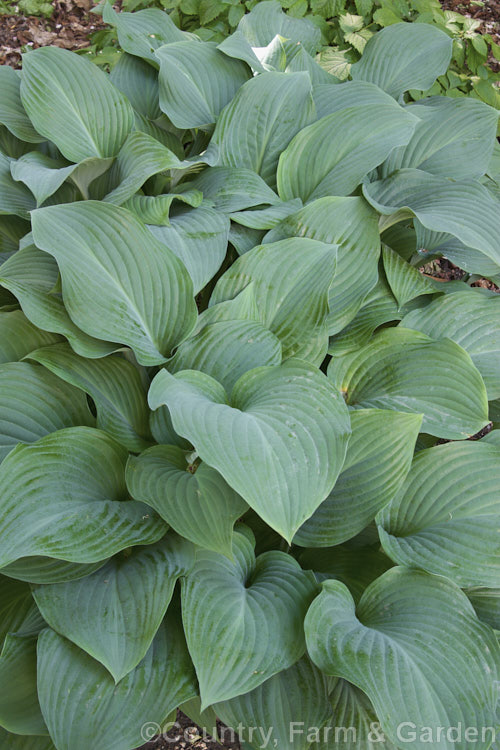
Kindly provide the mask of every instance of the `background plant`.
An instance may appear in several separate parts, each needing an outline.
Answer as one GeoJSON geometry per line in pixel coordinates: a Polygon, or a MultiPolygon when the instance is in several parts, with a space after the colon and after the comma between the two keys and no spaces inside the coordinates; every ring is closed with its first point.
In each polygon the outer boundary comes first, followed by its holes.
{"type": "MultiPolygon", "coordinates": [[[[320,727],[348,722],[359,730],[350,747],[370,746],[369,725],[379,721],[390,747],[403,747],[397,725],[410,720],[418,727],[478,727],[477,749],[489,750],[493,737],[480,728],[496,726],[500,571],[498,544],[500,296],[469,284],[479,276],[498,282],[500,273],[498,112],[475,98],[426,97],[412,102],[408,91],[428,91],[449,66],[453,41],[436,27],[422,23],[392,25],[372,37],[342,83],[315,60],[323,41],[317,24],[283,14],[278,3],[263,2],[240,21],[237,31],[218,45],[177,28],[168,14],[158,9],[118,14],[106,5],[103,18],[115,26],[123,53],[109,75],[84,57],[53,47],[25,54],[22,73],[0,67],[0,285],[0,639],[2,743],[9,749],[87,750],[98,742],[109,750],[130,750],[140,744],[144,722],[163,724],[179,705],[193,719],[212,727],[215,714],[229,725],[272,727],[278,748],[336,745],[305,734],[289,742],[289,721],[320,727]],[[467,272],[466,281],[439,283],[418,270],[431,259],[445,256],[467,272]]],[[[452,750],[453,740],[429,740],[419,734],[408,746],[452,750]]]]}

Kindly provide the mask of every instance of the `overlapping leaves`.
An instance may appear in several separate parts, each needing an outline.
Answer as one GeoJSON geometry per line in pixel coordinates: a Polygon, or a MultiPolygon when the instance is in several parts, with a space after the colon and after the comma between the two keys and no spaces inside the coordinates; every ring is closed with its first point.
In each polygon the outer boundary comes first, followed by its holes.
{"type": "Polygon", "coordinates": [[[447,727],[477,727],[477,748],[487,750],[494,713],[500,657],[496,637],[500,575],[498,532],[500,353],[497,295],[471,286],[478,274],[498,282],[500,253],[497,219],[500,192],[495,111],[478,100],[427,98],[410,104],[406,92],[429,88],[446,69],[452,52],[449,36],[426,24],[393,24],[370,40],[344,84],[320,66],[321,26],[283,13],[273,2],[262,2],[219,44],[180,31],[160,9],[118,13],[106,4],[103,18],[115,26],[123,54],[110,76],[80,56],[53,47],[28,52],[21,74],[0,67],[0,677],[9,688],[0,698],[0,740],[10,750],[86,750],[99,744],[109,750],[132,750],[142,742],[141,727],[147,720],[161,725],[180,704],[201,721],[216,715],[232,726],[260,726],[260,733],[242,738],[257,749],[269,732],[278,748],[375,748],[372,726],[380,726],[388,748],[403,746],[398,727],[404,721],[445,733],[431,743],[417,731],[410,747],[453,750],[447,727]],[[466,271],[462,281],[442,284],[421,273],[424,261],[444,255],[466,271]],[[359,733],[342,738],[333,730],[347,723],[359,733]],[[465,439],[487,430],[491,419],[494,431],[477,443],[465,439]],[[292,723],[305,725],[291,738],[292,723]]]}

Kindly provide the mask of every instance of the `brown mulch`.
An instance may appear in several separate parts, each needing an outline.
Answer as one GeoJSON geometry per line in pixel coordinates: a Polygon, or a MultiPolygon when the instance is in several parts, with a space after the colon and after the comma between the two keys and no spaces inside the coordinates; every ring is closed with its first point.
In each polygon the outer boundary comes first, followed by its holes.
{"type": "Polygon", "coordinates": [[[0,64],[7,64],[16,68],[20,67],[21,55],[24,47],[36,48],[42,46],[52,45],[71,50],[76,50],[89,46],[89,34],[106,27],[98,15],[88,12],[96,4],[91,0],[55,0],[51,3],[55,9],[50,19],[32,16],[6,15],[0,15],[0,64]]]}
{"type": "Polygon", "coordinates": [[[212,735],[213,727],[208,727],[204,730],[197,726],[182,712],[178,711],[176,722],[170,730],[164,736],[156,737],[142,746],[137,750],[240,750],[240,744],[233,730],[227,728],[221,722],[217,721],[217,732],[221,741],[217,741],[212,735]]]}

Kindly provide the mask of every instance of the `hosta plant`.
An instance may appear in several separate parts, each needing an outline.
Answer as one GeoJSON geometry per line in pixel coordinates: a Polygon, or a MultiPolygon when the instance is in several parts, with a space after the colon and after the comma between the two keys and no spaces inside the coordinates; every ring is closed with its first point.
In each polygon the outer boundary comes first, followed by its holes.
{"type": "Polygon", "coordinates": [[[117,13],[108,8],[125,53],[109,76],[83,57],[52,47],[25,54],[22,72],[0,68],[0,594],[0,733],[2,750],[132,750],[161,730],[178,707],[207,728],[219,717],[252,748],[390,748],[486,750],[494,745],[499,667],[500,529],[500,295],[472,285],[475,279],[500,277],[500,176],[496,111],[478,100],[429,97],[411,103],[407,91],[426,91],[447,68],[452,50],[449,37],[431,25],[398,23],[374,35],[342,84],[314,61],[321,33],[315,24],[285,16],[273,3],[262,3],[219,45],[179,30],[167,14],[117,13]],[[464,281],[438,282],[418,269],[443,255],[465,271],[464,281]]]}

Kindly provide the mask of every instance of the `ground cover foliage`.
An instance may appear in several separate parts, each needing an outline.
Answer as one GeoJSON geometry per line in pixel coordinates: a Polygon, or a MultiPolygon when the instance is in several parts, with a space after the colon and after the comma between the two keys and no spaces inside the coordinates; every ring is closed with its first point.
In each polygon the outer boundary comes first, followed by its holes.
{"type": "MultiPolygon", "coordinates": [[[[160,10],[118,14],[107,5],[103,16],[116,27],[123,54],[109,76],[82,56],[50,46],[25,54],[22,73],[0,68],[0,434],[0,684],[1,748],[44,750],[130,750],[144,742],[143,724],[162,727],[178,706],[200,724],[212,727],[215,715],[231,726],[271,728],[277,748],[377,748],[383,731],[387,747],[491,748],[497,700],[500,579],[498,482],[500,475],[500,295],[471,285],[478,276],[498,281],[500,270],[498,223],[500,176],[496,110],[473,98],[426,97],[414,103],[406,92],[428,90],[448,68],[453,44],[445,33],[428,24],[394,24],[372,37],[344,83],[316,63],[322,32],[314,23],[284,15],[276,3],[263,2],[241,20],[236,31],[219,44],[182,31],[160,10]],[[466,270],[465,281],[437,282],[417,269],[442,255],[466,270]],[[355,727],[346,740],[332,733],[289,732],[291,721],[310,727],[355,727]],[[492,423],[494,429],[479,441],[466,440],[492,423]],[[415,726],[415,737],[400,732],[405,721],[415,726]],[[460,743],[446,730],[462,726],[460,743]]],[[[247,736],[251,747],[261,747],[262,734],[247,736]]]]}

